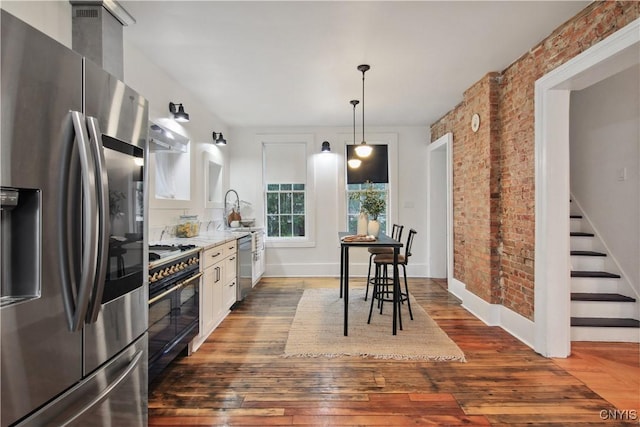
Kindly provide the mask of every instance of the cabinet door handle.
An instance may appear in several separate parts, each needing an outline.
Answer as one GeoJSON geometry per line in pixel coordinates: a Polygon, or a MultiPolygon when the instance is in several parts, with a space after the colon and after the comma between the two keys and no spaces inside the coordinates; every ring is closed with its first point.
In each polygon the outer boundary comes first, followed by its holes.
{"type": "Polygon", "coordinates": [[[230,261],[234,261],[236,258],[234,257],[236,256],[232,257],[228,260],[230,261]]]}
{"type": "Polygon", "coordinates": [[[222,252],[217,252],[216,254],[212,254],[211,257],[214,258],[222,254],[220,253],[222,252]]]}

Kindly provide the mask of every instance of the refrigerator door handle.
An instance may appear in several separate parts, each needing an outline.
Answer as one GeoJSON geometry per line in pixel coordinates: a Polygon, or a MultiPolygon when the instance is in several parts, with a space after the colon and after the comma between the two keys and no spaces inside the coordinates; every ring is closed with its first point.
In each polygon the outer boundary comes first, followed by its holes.
{"type": "Polygon", "coordinates": [[[93,295],[87,316],[87,323],[95,323],[99,314],[105,285],[109,247],[110,225],[108,218],[109,212],[109,202],[108,177],[100,130],[97,118],[89,116],[87,119],[92,154],[95,161],[96,169],[96,191],[98,211],[98,221],[97,264],[96,275],[94,281],[93,295]]]}
{"type": "Polygon", "coordinates": [[[124,381],[137,366],[139,364],[143,354],[143,351],[138,351],[135,355],[132,360],[126,368],[117,378],[95,397],[81,408],[69,418],[60,424],[61,427],[68,426],[79,418],[85,413],[108,397],[110,393],[124,381]]]}
{"type": "MultiPolygon", "coordinates": [[[[95,275],[97,251],[97,229],[96,225],[97,211],[95,177],[95,167],[90,154],[88,138],[84,115],[76,110],[70,112],[75,134],[80,162],[82,189],[82,207],[83,211],[82,230],[83,239],[81,273],[80,281],[76,291],[73,271],[68,271],[71,246],[62,238],[59,243],[60,252],[64,259],[61,267],[63,270],[63,298],[69,329],[76,332],[82,328],[87,311],[95,275]]],[[[67,235],[66,230],[67,224],[65,218],[60,222],[64,228],[62,235],[67,235]]]]}

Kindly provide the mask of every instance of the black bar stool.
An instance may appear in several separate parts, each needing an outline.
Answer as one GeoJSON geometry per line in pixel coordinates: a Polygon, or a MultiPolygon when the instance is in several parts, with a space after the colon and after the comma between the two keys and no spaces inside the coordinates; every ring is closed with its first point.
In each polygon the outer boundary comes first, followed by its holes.
{"type": "MultiPolygon", "coordinates": [[[[379,254],[391,254],[393,257],[393,249],[386,247],[369,247],[368,251],[370,254],[368,270],[367,283],[365,295],[365,301],[367,300],[368,294],[369,284],[372,283],[371,275],[371,271],[372,261],[373,257],[379,254]]],[[[401,239],[404,226],[396,224],[393,224],[391,238],[398,241],[401,239]]]]}
{"type": "MultiPolygon", "coordinates": [[[[393,277],[389,278],[388,273],[388,266],[393,267],[394,258],[393,253],[389,254],[376,254],[373,260],[375,264],[375,276],[372,282],[374,286],[372,294],[372,298],[368,320],[370,324],[374,301],[377,300],[381,315],[384,301],[393,302],[393,277]]],[[[405,290],[399,294],[399,303],[407,302],[407,304],[411,320],[413,320],[413,317],[410,303],[407,279],[406,266],[411,255],[411,249],[414,237],[417,231],[410,228],[404,255],[398,255],[398,266],[402,266],[404,277],[405,290]]],[[[402,328],[402,324],[400,311],[398,309],[400,330],[402,328]]]]}

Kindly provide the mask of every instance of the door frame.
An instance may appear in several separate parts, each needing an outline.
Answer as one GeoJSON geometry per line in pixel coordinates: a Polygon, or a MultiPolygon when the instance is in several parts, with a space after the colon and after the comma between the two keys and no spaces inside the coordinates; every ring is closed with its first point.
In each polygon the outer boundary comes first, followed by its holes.
{"type": "Polygon", "coordinates": [[[535,280],[534,288],[535,302],[534,314],[535,334],[535,350],[546,357],[568,357],[571,351],[570,300],[570,166],[569,159],[570,91],[586,88],[639,62],[640,42],[640,18],[618,31],[539,79],[535,84],[535,280]]]}
{"type": "Polygon", "coordinates": [[[446,227],[446,278],[450,281],[453,277],[453,199],[452,195],[453,183],[453,133],[447,133],[432,143],[427,148],[427,205],[426,209],[427,221],[427,276],[432,278],[434,269],[432,265],[433,253],[441,242],[435,242],[432,238],[434,229],[446,227]],[[443,161],[435,155],[440,153],[444,153],[445,164],[444,170],[446,183],[445,194],[445,206],[442,206],[441,197],[436,198],[435,194],[441,195],[443,189],[435,187],[434,182],[443,180],[441,175],[437,181],[434,174],[443,173],[441,169],[432,167],[433,163],[443,161]],[[445,216],[433,214],[436,209],[440,210],[446,209],[445,216]]]}

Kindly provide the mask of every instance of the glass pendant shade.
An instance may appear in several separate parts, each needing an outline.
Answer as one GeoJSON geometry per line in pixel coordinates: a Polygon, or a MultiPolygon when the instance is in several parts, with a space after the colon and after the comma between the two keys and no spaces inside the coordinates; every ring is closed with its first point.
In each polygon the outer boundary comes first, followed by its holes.
{"type": "Polygon", "coordinates": [[[354,149],[359,158],[360,157],[367,157],[371,154],[372,150],[372,147],[363,142],[358,146],[354,149]]]}
{"type": "Polygon", "coordinates": [[[361,160],[354,158],[350,159],[349,159],[347,163],[348,163],[349,167],[354,168],[359,168],[362,162],[361,160]]]}

